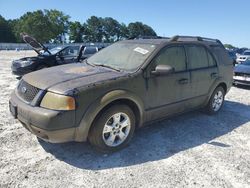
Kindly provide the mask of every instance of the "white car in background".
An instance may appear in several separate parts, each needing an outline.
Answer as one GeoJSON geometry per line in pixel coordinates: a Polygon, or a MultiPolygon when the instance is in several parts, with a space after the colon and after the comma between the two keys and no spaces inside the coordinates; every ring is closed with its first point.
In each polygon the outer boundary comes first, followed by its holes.
{"type": "Polygon", "coordinates": [[[250,59],[250,50],[245,50],[243,53],[243,54],[237,56],[236,62],[239,64],[242,64],[240,63],[247,61],[245,60],[250,59]]]}

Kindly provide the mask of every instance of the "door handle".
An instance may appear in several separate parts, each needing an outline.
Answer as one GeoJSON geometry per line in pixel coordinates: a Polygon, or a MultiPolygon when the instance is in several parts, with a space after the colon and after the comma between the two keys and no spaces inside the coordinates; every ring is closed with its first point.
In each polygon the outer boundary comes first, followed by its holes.
{"type": "Polygon", "coordinates": [[[178,80],[178,83],[181,84],[187,84],[188,83],[188,79],[183,78],[183,79],[178,80]]]}
{"type": "Polygon", "coordinates": [[[216,73],[211,73],[210,77],[211,75],[211,78],[217,78],[218,76],[218,74],[216,73]]]}

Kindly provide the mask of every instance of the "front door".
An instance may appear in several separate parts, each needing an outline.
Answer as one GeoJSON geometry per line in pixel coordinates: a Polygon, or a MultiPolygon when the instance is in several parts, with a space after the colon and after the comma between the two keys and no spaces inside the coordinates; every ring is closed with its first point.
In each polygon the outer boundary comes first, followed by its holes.
{"type": "Polygon", "coordinates": [[[164,117],[168,115],[184,111],[186,108],[185,102],[191,97],[190,86],[190,74],[187,69],[185,50],[182,45],[173,45],[164,48],[159,52],[150,64],[147,71],[150,76],[146,79],[146,90],[147,88],[146,97],[146,115],[147,120],[152,120],[164,117]],[[175,69],[175,72],[168,75],[155,76],[149,73],[154,70],[157,65],[163,65],[169,65],[175,69]]]}

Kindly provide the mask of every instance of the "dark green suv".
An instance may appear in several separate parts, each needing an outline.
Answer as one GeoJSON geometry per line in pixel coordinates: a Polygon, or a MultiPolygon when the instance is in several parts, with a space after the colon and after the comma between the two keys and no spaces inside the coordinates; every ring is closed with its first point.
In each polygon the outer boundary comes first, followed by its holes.
{"type": "Polygon", "coordinates": [[[10,103],[10,110],[14,117],[19,119],[25,128],[39,137],[50,142],[88,141],[97,148],[103,151],[114,151],[124,147],[131,139],[135,129],[150,122],[195,109],[205,108],[210,115],[219,111],[222,107],[225,95],[231,87],[233,72],[233,63],[224,47],[219,40],[197,37],[176,36],[170,39],[147,39],[131,40],[118,42],[102,50],[88,59],[81,63],[60,66],[31,73],[24,76],[11,96],[10,103]]]}

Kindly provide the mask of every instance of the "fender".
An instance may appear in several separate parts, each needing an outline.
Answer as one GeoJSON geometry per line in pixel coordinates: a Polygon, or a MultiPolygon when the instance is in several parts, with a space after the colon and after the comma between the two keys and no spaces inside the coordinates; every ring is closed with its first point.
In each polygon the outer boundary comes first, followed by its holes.
{"type": "Polygon", "coordinates": [[[225,95],[229,90],[229,87],[231,86],[229,86],[223,81],[221,77],[218,77],[214,82],[210,88],[209,87],[209,92],[206,99],[204,103],[204,105],[205,107],[208,103],[214,91],[218,86],[218,85],[222,84],[222,83],[226,85],[227,89],[227,91],[225,91],[225,95]]]}
{"type": "Polygon", "coordinates": [[[112,102],[119,100],[124,99],[130,100],[136,104],[139,110],[140,116],[139,121],[139,125],[140,127],[143,123],[144,119],[144,105],[141,99],[133,93],[129,91],[125,90],[115,90],[107,93],[93,102],[83,116],[83,117],[79,125],[76,129],[75,134],[75,141],[82,142],[82,141],[86,141],[88,136],[89,131],[92,124],[99,112],[109,104],[112,102]]]}

